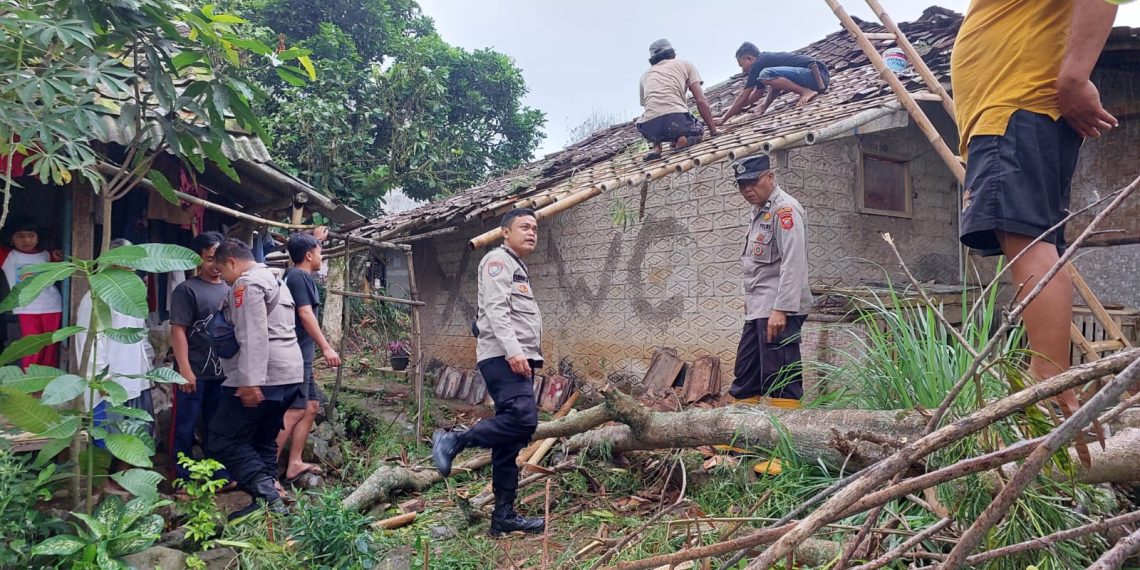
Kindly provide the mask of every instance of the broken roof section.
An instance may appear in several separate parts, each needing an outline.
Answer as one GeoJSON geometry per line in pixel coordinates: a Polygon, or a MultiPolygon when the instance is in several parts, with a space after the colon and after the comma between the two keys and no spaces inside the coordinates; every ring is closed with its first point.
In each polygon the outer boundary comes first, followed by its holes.
{"type": "MultiPolygon", "coordinates": [[[[781,141],[785,149],[807,143],[804,138],[808,131],[819,133],[821,127],[853,125],[852,118],[887,117],[899,111],[897,99],[846,30],[840,30],[797,51],[824,60],[831,72],[831,88],[800,109],[794,106],[795,97],[782,96],[762,118],[746,115],[724,128],[721,135],[649,164],[642,161],[641,137],[632,121],[605,129],[577,143],[485,184],[406,212],[381,217],[357,228],[355,233],[379,239],[427,232],[475,220],[495,217],[516,206],[546,206],[574,196],[581,197],[586,189],[605,190],[657,179],[665,175],[762,151],[764,142],[781,141]]],[[[961,14],[939,7],[930,7],[916,21],[899,23],[900,28],[915,46],[932,72],[945,84],[949,81],[950,53],[962,19],[961,14]]],[[[715,115],[728,108],[744,83],[743,74],[705,90],[715,115]]],[[[904,84],[919,100],[933,97],[912,68],[901,75],[904,84]]],[[[885,33],[883,25],[856,20],[865,33],[885,33]]],[[[880,50],[893,46],[893,41],[875,41],[880,50]]],[[[853,128],[841,128],[846,134],[853,128]]]]}

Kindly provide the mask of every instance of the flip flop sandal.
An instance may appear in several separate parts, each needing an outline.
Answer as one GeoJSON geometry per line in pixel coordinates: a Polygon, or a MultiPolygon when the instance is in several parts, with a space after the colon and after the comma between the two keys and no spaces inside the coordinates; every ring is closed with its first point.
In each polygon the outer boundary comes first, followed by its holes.
{"type": "Polygon", "coordinates": [[[304,469],[293,477],[285,479],[285,483],[291,487],[295,488],[299,487],[304,488],[311,488],[313,485],[305,483],[305,479],[308,477],[314,477],[319,479],[323,472],[317,465],[310,465],[304,469]]]}
{"type": "Polygon", "coordinates": [[[656,160],[662,159],[662,153],[658,152],[649,152],[644,158],[644,162],[650,162],[656,160]]]}

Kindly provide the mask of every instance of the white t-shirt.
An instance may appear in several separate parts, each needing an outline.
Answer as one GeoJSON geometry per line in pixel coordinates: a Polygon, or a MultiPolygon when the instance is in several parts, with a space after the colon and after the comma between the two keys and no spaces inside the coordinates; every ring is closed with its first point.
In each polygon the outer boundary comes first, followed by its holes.
{"type": "MultiPolygon", "coordinates": [[[[23,278],[27,277],[26,268],[34,265],[51,262],[49,252],[41,252],[29,254],[13,249],[9,253],[2,266],[3,271],[10,287],[14,288],[23,278]]],[[[62,312],[62,298],[58,288],[53,285],[46,288],[28,305],[14,309],[13,314],[37,314],[58,313],[62,312]]]]}
{"type": "MultiPolygon", "coordinates": [[[[107,367],[113,380],[125,389],[129,399],[137,398],[146,390],[152,387],[151,381],[143,379],[126,377],[133,375],[142,375],[152,370],[153,348],[147,339],[135,344],[124,344],[99,335],[95,349],[95,360],[89,370],[100,370],[107,367]]],[[[112,309],[110,328],[140,328],[146,330],[145,320],[125,315],[112,309]]],[[[76,326],[89,327],[92,301],[90,291],[81,300],[76,317],[76,326]]],[[[75,335],[73,344],[76,354],[76,362],[81,360],[87,336],[86,331],[75,335]]],[[[89,392],[84,391],[85,403],[89,397],[89,392]]],[[[98,396],[96,402],[101,401],[102,397],[98,396]]]]}

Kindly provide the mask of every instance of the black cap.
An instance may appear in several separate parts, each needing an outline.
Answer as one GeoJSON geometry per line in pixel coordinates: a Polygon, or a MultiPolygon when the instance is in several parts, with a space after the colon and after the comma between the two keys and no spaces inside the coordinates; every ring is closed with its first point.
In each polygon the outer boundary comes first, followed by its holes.
{"type": "Polygon", "coordinates": [[[737,161],[732,164],[735,174],[736,181],[751,180],[758,178],[770,169],[770,161],[769,156],[762,154],[737,161]]]}

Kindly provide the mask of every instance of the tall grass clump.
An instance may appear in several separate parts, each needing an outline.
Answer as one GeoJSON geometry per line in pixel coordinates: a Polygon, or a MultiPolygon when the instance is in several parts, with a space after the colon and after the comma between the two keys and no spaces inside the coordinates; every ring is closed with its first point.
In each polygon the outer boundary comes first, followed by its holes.
{"type": "MultiPolygon", "coordinates": [[[[963,345],[937,316],[938,308],[923,305],[915,296],[890,288],[886,294],[854,298],[856,310],[849,349],[840,354],[839,363],[819,363],[815,365],[834,390],[820,397],[813,405],[821,407],[885,410],[932,410],[940,405],[956,381],[966,373],[974,360],[999,327],[1001,312],[996,289],[985,297],[973,300],[967,292],[962,293],[962,321],[970,315],[970,301],[982,304],[971,321],[962,323],[958,329],[972,351],[963,345]]],[[[988,535],[986,549],[997,548],[1084,524],[1112,508],[1111,493],[1098,487],[1041,477],[1018,500],[1008,516],[988,535]]],[[[1007,334],[950,408],[950,420],[972,413],[987,403],[1021,389],[1032,381],[1027,371],[1030,354],[1025,348],[1024,329],[1016,326],[1007,334]]],[[[932,468],[989,452],[1019,440],[1044,435],[1053,427],[1046,413],[1035,406],[926,458],[932,468]]],[[[1044,550],[994,560],[983,567],[995,570],[1022,570],[1029,566],[1052,570],[1087,566],[1108,546],[1096,535],[1079,540],[1061,543],[1044,550]]],[[[1001,488],[1002,476],[992,471],[937,486],[936,499],[959,521],[974,521],[1001,488]]],[[[891,506],[915,526],[934,525],[937,517],[927,511],[901,502],[891,506]]],[[[1071,473],[1073,468],[1065,452],[1052,459],[1060,473],[1071,473]]],[[[948,551],[951,545],[931,541],[925,547],[932,552],[948,551]]],[[[888,542],[902,541],[906,537],[889,538],[888,542]]]]}

